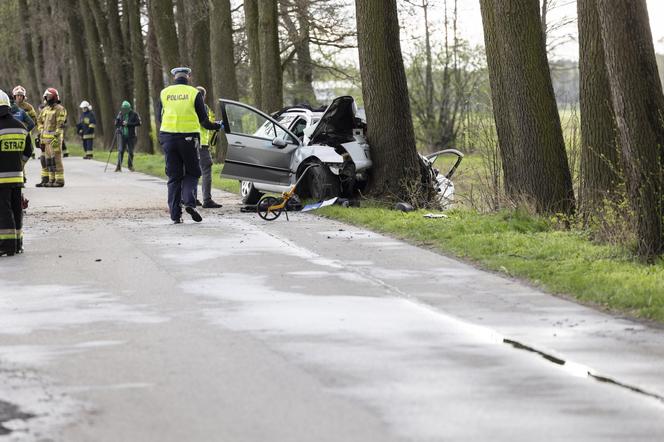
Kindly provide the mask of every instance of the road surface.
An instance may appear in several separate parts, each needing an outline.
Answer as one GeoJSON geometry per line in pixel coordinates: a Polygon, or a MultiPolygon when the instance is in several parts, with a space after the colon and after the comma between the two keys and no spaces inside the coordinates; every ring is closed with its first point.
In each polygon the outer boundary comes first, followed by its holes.
{"type": "Polygon", "coordinates": [[[103,173],[103,164],[70,157],[65,161],[67,186],[62,189],[34,189],[37,161],[29,165],[31,207],[26,218],[25,255],[0,259],[0,441],[419,441],[664,441],[664,330],[602,313],[400,241],[309,214],[295,214],[268,224],[253,214],[240,213],[236,196],[219,192],[215,197],[225,208],[202,211],[205,222],[171,225],[165,205],[165,181],[137,173],[103,173]]]}

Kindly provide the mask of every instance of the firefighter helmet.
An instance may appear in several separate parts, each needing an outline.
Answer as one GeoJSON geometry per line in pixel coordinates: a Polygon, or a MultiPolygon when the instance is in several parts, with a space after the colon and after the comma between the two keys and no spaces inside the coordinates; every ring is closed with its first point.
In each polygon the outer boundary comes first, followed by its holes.
{"type": "Polygon", "coordinates": [[[79,107],[82,109],[89,108],[91,107],[89,102],[85,100],[84,100],[80,103],[79,107]]]}
{"type": "Polygon", "coordinates": [[[0,90],[0,107],[5,106],[9,107],[11,105],[9,96],[4,92],[5,91],[0,90]]]}
{"type": "Polygon", "coordinates": [[[59,94],[56,88],[47,88],[42,97],[48,100],[50,96],[50,99],[54,99],[55,101],[59,101],[59,94]]]}
{"type": "Polygon", "coordinates": [[[23,86],[19,85],[13,89],[12,94],[13,96],[17,96],[21,95],[24,97],[28,96],[27,95],[26,90],[23,86]]]}

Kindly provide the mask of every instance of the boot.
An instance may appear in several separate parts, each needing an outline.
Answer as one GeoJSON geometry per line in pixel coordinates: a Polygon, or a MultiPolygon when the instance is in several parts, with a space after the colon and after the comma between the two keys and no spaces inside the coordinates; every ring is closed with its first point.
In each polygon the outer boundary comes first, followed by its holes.
{"type": "Polygon", "coordinates": [[[116,172],[120,172],[122,171],[120,166],[118,166],[120,165],[116,166],[115,171],[116,172]]]}
{"type": "Polygon", "coordinates": [[[42,177],[42,181],[41,182],[36,184],[36,187],[47,187],[46,184],[48,184],[49,181],[48,178],[46,178],[42,177]]]}
{"type": "Polygon", "coordinates": [[[64,187],[65,183],[61,181],[57,181],[53,183],[51,183],[51,185],[49,187],[59,188],[64,187]]]}

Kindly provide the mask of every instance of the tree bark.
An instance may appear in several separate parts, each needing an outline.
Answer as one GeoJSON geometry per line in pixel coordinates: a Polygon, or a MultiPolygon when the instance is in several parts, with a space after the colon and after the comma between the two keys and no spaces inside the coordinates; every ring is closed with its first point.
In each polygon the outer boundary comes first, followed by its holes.
{"type": "Polygon", "coordinates": [[[396,0],[356,0],[357,33],[362,86],[368,126],[368,140],[371,146],[373,162],[371,192],[377,196],[420,204],[420,199],[429,199],[429,186],[422,188],[421,184],[423,179],[416,147],[414,131],[411,117],[408,89],[400,44],[396,0]]]}
{"type": "Polygon", "coordinates": [[[572,213],[574,209],[574,194],[560,120],[552,85],[540,19],[538,0],[480,0],[495,119],[502,159],[506,189],[510,197],[517,203],[526,202],[533,205],[539,213],[572,213]]]}
{"type": "Polygon", "coordinates": [[[173,5],[172,0],[149,0],[150,10],[150,18],[154,25],[155,32],[159,50],[160,58],[167,71],[181,64],[178,42],[178,38],[175,25],[175,20],[173,12],[173,5]]]}
{"type": "Polygon", "coordinates": [[[279,110],[283,107],[283,76],[281,65],[278,31],[278,2],[258,1],[258,20],[260,52],[261,84],[261,109],[267,112],[275,112],[279,110]]]}
{"type": "MultiPolygon", "coordinates": [[[[109,87],[110,83],[103,61],[100,47],[100,43],[96,28],[92,20],[83,20],[84,33],[93,74],[93,80],[98,101],[97,126],[106,141],[110,140],[113,134],[111,130],[114,114],[109,87]]],[[[90,0],[78,0],[78,6],[80,11],[85,11],[94,6],[90,0]]]]}
{"type": "Polygon", "coordinates": [[[261,87],[262,83],[261,76],[261,60],[258,27],[258,4],[257,0],[244,0],[245,25],[246,31],[250,65],[252,96],[253,105],[259,108],[263,108],[262,103],[262,94],[261,87]]]}
{"type": "Polygon", "coordinates": [[[191,36],[192,46],[192,51],[191,63],[193,71],[193,78],[195,83],[204,87],[207,91],[210,98],[214,97],[214,88],[212,83],[210,45],[210,28],[208,0],[188,0],[189,22],[193,31],[191,36]]]}
{"type": "MultiPolygon", "coordinates": [[[[192,38],[195,33],[189,33],[192,17],[187,17],[188,10],[187,6],[191,6],[191,2],[197,0],[187,0],[186,5],[184,0],[175,0],[176,8],[175,18],[177,26],[177,33],[179,46],[180,60],[180,64],[183,65],[190,66],[192,62],[191,56],[192,48],[192,38]]],[[[195,16],[193,20],[196,20],[195,16]]]]}
{"type": "Polygon", "coordinates": [[[214,89],[214,96],[217,98],[224,98],[234,100],[238,100],[239,96],[235,66],[234,62],[235,58],[234,52],[233,29],[230,0],[209,0],[211,34],[210,35],[211,59],[214,89]]]}
{"type": "Polygon", "coordinates": [[[30,27],[24,25],[30,22],[28,14],[28,7],[27,0],[19,0],[18,5],[19,19],[23,26],[21,26],[21,42],[23,50],[25,54],[26,72],[28,81],[25,87],[35,96],[41,92],[38,89],[40,85],[37,78],[37,74],[34,68],[35,64],[35,59],[31,37],[30,27]]]}
{"type": "Polygon", "coordinates": [[[662,175],[664,152],[664,96],[658,76],[654,49],[647,8],[645,0],[597,0],[606,64],[622,155],[623,167],[627,189],[636,221],[636,230],[638,241],[638,254],[648,260],[663,252],[662,234],[662,175]]]}
{"type": "Polygon", "coordinates": [[[616,137],[615,119],[611,102],[611,92],[606,67],[596,0],[577,0],[578,12],[579,47],[581,136],[580,193],[579,197],[581,210],[586,218],[596,213],[602,206],[605,199],[614,199],[621,181],[620,155],[616,137]]]}
{"type": "Polygon", "coordinates": [[[164,74],[160,58],[156,36],[154,29],[154,22],[149,23],[147,42],[148,52],[148,62],[150,73],[150,87],[153,106],[153,114],[155,117],[155,132],[158,133],[160,129],[160,125],[157,116],[159,95],[164,86],[164,74]]]}
{"type": "Polygon", "coordinates": [[[92,102],[93,98],[89,93],[90,89],[90,79],[88,76],[86,67],[88,58],[85,52],[85,44],[81,32],[82,22],[78,11],[76,8],[77,4],[77,0],[67,0],[64,2],[66,13],[72,56],[78,82],[77,97],[92,102]]]}
{"type": "Polygon", "coordinates": [[[118,4],[118,0],[106,0],[107,6],[108,27],[112,45],[111,50],[114,62],[119,62],[119,70],[122,76],[122,84],[124,88],[123,93],[126,97],[130,97],[134,88],[133,84],[132,65],[130,57],[130,52],[127,48],[131,47],[130,39],[125,39],[122,32],[118,4]]]}
{"type": "Polygon", "coordinates": [[[138,132],[138,143],[137,147],[139,151],[150,153],[154,153],[154,149],[151,136],[151,124],[149,100],[149,89],[145,53],[145,48],[140,20],[140,5],[139,0],[128,0],[128,15],[130,30],[130,43],[132,59],[133,71],[134,94],[136,101],[136,109],[142,120],[142,124],[138,132]]]}

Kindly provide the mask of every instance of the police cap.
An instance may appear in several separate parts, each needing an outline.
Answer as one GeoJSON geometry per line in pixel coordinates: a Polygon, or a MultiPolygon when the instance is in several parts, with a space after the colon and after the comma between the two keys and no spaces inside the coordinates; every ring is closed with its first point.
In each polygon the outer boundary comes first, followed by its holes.
{"type": "Polygon", "coordinates": [[[187,67],[176,67],[171,70],[171,75],[175,77],[176,76],[179,74],[191,75],[191,69],[187,67]]]}

